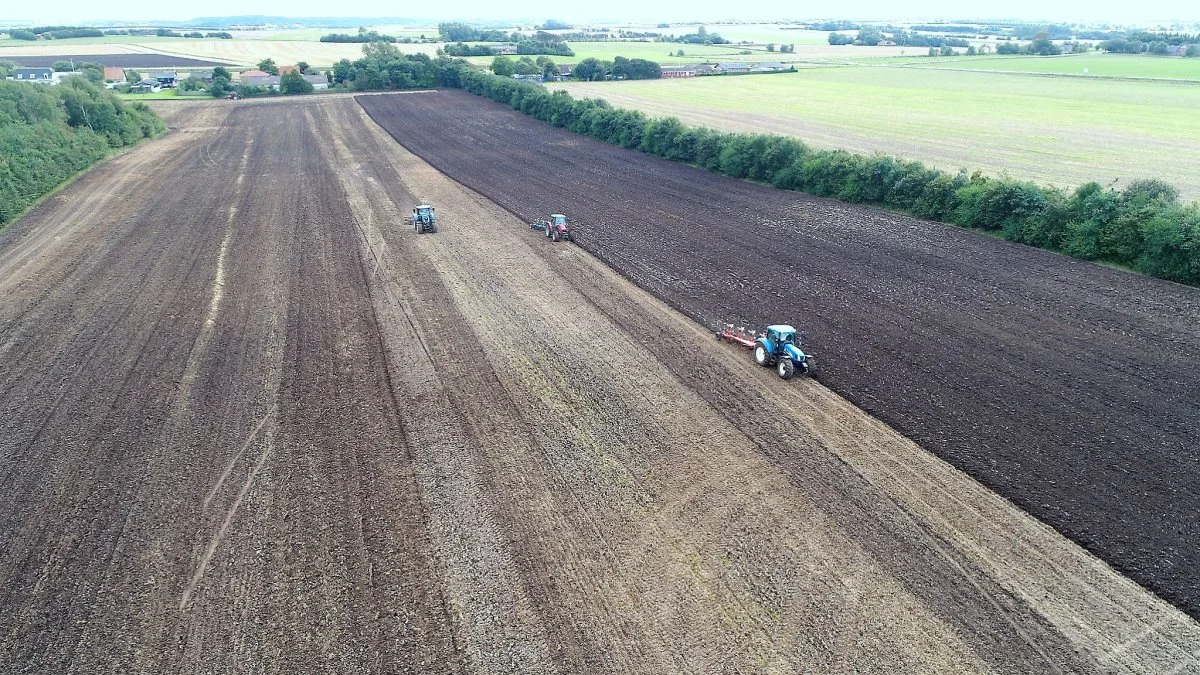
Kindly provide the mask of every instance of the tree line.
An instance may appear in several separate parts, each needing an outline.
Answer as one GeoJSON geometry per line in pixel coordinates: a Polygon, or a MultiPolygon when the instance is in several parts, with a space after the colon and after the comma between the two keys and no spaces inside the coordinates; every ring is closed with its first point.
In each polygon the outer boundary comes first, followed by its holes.
{"type": "Polygon", "coordinates": [[[641,112],[615,108],[601,99],[574,99],[563,91],[551,92],[538,85],[461,68],[456,79],[464,90],[493,99],[550,124],[609,143],[690,164],[733,178],[754,180],[782,188],[853,203],[881,206],[923,218],[996,233],[1010,240],[1080,258],[1117,264],[1164,279],[1200,286],[1200,203],[1183,204],[1176,189],[1160,180],[1138,180],[1119,190],[1092,182],[1069,191],[1018,180],[962,171],[952,173],[884,155],[865,156],[840,150],[816,150],[793,138],[774,135],[724,132],[687,126],[674,118],[650,118],[641,112]]]}
{"type": "Polygon", "coordinates": [[[330,33],[319,37],[319,42],[340,43],[367,43],[376,42],[405,43],[415,43],[434,42],[435,40],[428,38],[423,34],[417,38],[390,36],[361,26],[356,34],[344,33],[330,33]]]}
{"type": "Polygon", "coordinates": [[[0,225],[10,222],[38,199],[115,149],[128,146],[164,131],[166,125],[143,103],[127,104],[109,92],[81,77],[75,77],[53,87],[29,83],[0,81],[0,225]]]}
{"type": "Polygon", "coordinates": [[[39,40],[81,38],[128,35],[133,36],[149,36],[187,38],[226,39],[232,39],[232,35],[224,31],[217,31],[207,32],[193,31],[182,33],[165,28],[127,29],[107,29],[103,30],[92,28],[64,26],[40,26],[27,29],[15,29],[7,31],[12,39],[30,41],[39,40]]]}

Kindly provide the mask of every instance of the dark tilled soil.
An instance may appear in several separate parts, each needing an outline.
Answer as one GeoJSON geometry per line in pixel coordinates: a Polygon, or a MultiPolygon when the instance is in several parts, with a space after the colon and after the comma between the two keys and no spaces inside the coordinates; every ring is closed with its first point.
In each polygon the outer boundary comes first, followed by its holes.
{"type": "Polygon", "coordinates": [[[138,68],[198,67],[229,65],[228,63],[162,54],[74,54],[70,55],[5,55],[3,58],[28,68],[47,68],[59,61],[67,61],[99,63],[107,67],[138,68]]]}
{"type": "Polygon", "coordinates": [[[579,244],[627,277],[705,325],[796,323],[820,361],[820,381],[973,476],[1193,616],[1200,615],[1200,406],[1200,291],[1078,261],[921,220],[735,181],[560,131],[499,105],[459,91],[435,95],[360,97],[360,103],[395,139],[433,166],[526,220],[564,211],[575,221],[579,244]]]}

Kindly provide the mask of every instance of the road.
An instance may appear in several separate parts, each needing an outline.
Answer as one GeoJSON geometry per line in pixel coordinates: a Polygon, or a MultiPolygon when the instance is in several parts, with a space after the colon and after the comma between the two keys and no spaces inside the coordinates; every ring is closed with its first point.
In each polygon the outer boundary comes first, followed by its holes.
{"type": "Polygon", "coordinates": [[[104,164],[0,233],[0,665],[5,672],[1112,672],[1195,672],[1200,626],[992,493],[813,381],[782,382],[575,246],[548,244],[498,206],[447,178],[396,144],[349,97],[175,104],[163,107],[172,131],[104,164]],[[438,206],[439,234],[418,236],[401,225],[402,215],[418,200],[438,206]]]}

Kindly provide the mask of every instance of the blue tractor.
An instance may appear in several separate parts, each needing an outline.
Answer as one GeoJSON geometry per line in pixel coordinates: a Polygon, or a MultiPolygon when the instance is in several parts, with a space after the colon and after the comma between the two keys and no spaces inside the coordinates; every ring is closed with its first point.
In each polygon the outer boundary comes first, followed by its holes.
{"type": "Polygon", "coordinates": [[[804,353],[799,346],[799,341],[795,328],[789,325],[772,325],[767,327],[766,332],[757,338],[754,343],[753,351],[755,362],[762,366],[775,368],[778,376],[784,379],[791,379],[797,371],[811,375],[816,371],[813,357],[804,353]]]}

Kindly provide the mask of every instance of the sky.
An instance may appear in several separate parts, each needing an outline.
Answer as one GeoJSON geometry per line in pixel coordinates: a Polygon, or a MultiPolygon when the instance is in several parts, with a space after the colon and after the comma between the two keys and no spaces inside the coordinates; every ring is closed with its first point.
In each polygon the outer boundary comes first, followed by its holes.
{"type": "MultiPolygon", "coordinates": [[[[650,22],[717,21],[721,20],[764,21],[821,19],[918,20],[984,18],[1147,24],[1167,21],[1200,22],[1200,2],[1195,0],[1006,0],[997,3],[956,0],[843,0],[839,2],[804,2],[800,0],[760,0],[744,3],[710,0],[608,0],[598,3],[524,0],[514,5],[482,0],[445,0],[441,2],[403,4],[388,0],[352,0],[335,5],[342,16],[374,16],[409,17],[435,20],[486,19],[490,20],[555,18],[571,22],[601,21],[650,22]]],[[[102,20],[146,21],[254,14],[290,16],[329,16],[331,5],[325,0],[266,0],[248,4],[243,0],[207,0],[202,3],[164,3],[159,0],[123,0],[115,4],[76,0],[60,0],[54,3],[6,2],[0,13],[0,24],[8,20],[55,24],[102,20]]]]}

